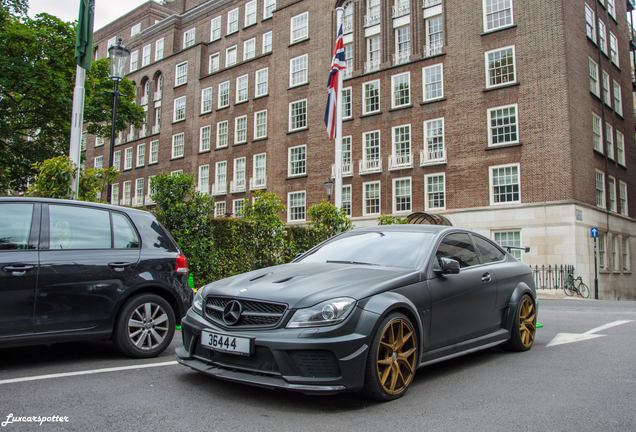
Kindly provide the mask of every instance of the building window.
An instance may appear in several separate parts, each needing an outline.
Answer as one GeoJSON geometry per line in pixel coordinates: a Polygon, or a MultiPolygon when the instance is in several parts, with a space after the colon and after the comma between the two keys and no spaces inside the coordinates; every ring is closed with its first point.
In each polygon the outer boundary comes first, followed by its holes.
{"type": "Polygon", "coordinates": [[[306,175],[306,145],[302,145],[300,146],[292,147],[288,149],[288,176],[291,177],[306,175]]]}
{"type": "Polygon", "coordinates": [[[410,212],[412,207],[411,190],[411,178],[409,177],[407,178],[399,178],[393,180],[393,213],[399,213],[410,212]]]}
{"type": "Polygon", "coordinates": [[[94,165],[93,163],[94,168],[99,169],[103,167],[103,156],[101,155],[94,157],[94,165]]]}
{"type": "Polygon", "coordinates": [[[592,132],[593,146],[594,150],[599,151],[597,152],[603,153],[602,136],[602,123],[601,118],[597,115],[593,113],[592,116],[592,132]]]}
{"type": "Polygon", "coordinates": [[[624,136],[620,131],[616,130],[616,141],[617,159],[617,163],[622,166],[625,166],[625,143],[624,136]]]}
{"type": "Polygon", "coordinates": [[[122,151],[118,150],[113,153],[113,166],[117,171],[121,171],[121,152],[122,151]]]}
{"type": "Polygon", "coordinates": [[[226,201],[215,201],[214,206],[214,217],[224,217],[226,213],[226,201]]]}
{"type": "Polygon", "coordinates": [[[605,138],[606,142],[607,156],[608,158],[613,160],[614,158],[614,154],[613,133],[613,128],[609,123],[605,123],[605,138]]]}
{"type": "Polygon", "coordinates": [[[515,63],[515,47],[513,46],[490,51],[485,53],[486,68],[487,84],[487,88],[492,88],[516,82],[515,63]]]}
{"type": "Polygon", "coordinates": [[[307,126],[307,99],[303,99],[295,102],[291,102],[289,106],[289,131],[293,131],[305,129],[307,126]]]}
{"type": "Polygon", "coordinates": [[[262,36],[262,53],[264,54],[268,53],[272,51],[272,32],[270,31],[265,33],[262,36]]]}
{"type": "Polygon", "coordinates": [[[607,8],[609,15],[613,17],[615,20],[616,16],[616,13],[615,0],[607,0],[607,8]]]}
{"type": "Polygon", "coordinates": [[[434,16],[425,20],[426,42],[424,55],[427,57],[438,55],[442,53],[444,44],[444,37],[443,16],[441,15],[434,16]]]}
{"type": "Polygon", "coordinates": [[[603,172],[596,170],[595,173],[595,178],[596,200],[596,206],[604,209],[606,208],[605,187],[605,176],[603,172]]]}
{"type": "Polygon", "coordinates": [[[394,65],[402,64],[409,61],[411,53],[411,41],[410,24],[402,27],[395,29],[395,52],[394,65]]]}
{"type": "Polygon", "coordinates": [[[424,153],[422,156],[422,165],[433,163],[443,162],[446,160],[445,147],[444,118],[440,118],[438,119],[429,120],[424,122],[424,140],[425,146],[424,153]]]}
{"type": "Polygon", "coordinates": [[[175,99],[174,103],[173,122],[177,122],[180,121],[185,120],[186,114],[186,96],[182,96],[175,99]]]}
{"type": "Polygon", "coordinates": [[[211,127],[212,126],[208,125],[200,128],[200,138],[199,151],[202,152],[209,151],[211,148],[211,127]]]}
{"type": "Polygon", "coordinates": [[[598,251],[599,269],[602,271],[606,269],[606,233],[602,232],[599,232],[597,243],[598,243],[598,251]]]}
{"type": "Polygon", "coordinates": [[[212,89],[213,88],[210,87],[203,89],[201,93],[201,113],[208,113],[212,111],[212,89]]]}
{"type": "Polygon", "coordinates": [[[208,164],[204,165],[198,166],[198,178],[197,191],[206,194],[210,193],[209,192],[209,170],[210,168],[208,164]]]}
{"type": "Polygon", "coordinates": [[[226,193],[227,189],[227,161],[220,161],[215,163],[215,183],[213,189],[213,193],[218,194],[222,194],[226,193]]]}
{"type": "Polygon", "coordinates": [[[363,114],[369,114],[379,112],[380,108],[380,80],[375,80],[363,84],[363,114]]]}
{"type": "Polygon", "coordinates": [[[616,181],[614,177],[610,176],[608,176],[608,181],[609,203],[609,210],[613,212],[617,212],[616,190],[616,181]]]}
{"type": "Polygon", "coordinates": [[[144,178],[138,178],[135,182],[135,205],[138,206],[142,206],[144,202],[144,195],[145,191],[144,182],[144,178]]]}
{"type": "Polygon", "coordinates": [[[140,33],[141,33],[141,23],[134,24],[131,28],[130,36],[133,37],[140,33]]]}
{"type": "Polygon", "coordinates": [[[255,112],[254,117],[254,139],[263,139],[267,137],[268,125],[268,119],[267,114],[268,114],[267,110],[264,110],[255,112]]]}
{"type": "Polygon", "coordinates": [[[621,244],[622,266],[622,272],[630,272],[630,256],[629,237],[623,235],[621,238],[621,244]]]}
{"type": "Polygon", "coordinates": [[[397,126],[392,128],[392,162],[391,164],[393,168],[406,167],[411,165],[411,126],[410,125],[405,125],[397,126]]]}
{"type": "Polygon", "coordinates": [[[615,79],[613,82],[614,110],[615,112],[622,117],[623,116],[622,97],[622,90],[620,85],[615,79]]]}
{"type": "Polygon", "coordinates": [[[611,271],[618,272],[619,268],[618,257],[618,236],[615,234],[609,234],[610,244],[610,267],[611,271]]]}
{"type": "Polygon", "coordinates": [[[237,60],[237,49],[236,45],[233,46],[226,49],[225,67],[228,67],[233,65],[236,64],[237,60]]]}
{"type": "Polygon", "coordinates": [[[441,210],[445,209],[445,174],[443,173],[425,175],[425,211],[434,210],[441,210]]]}
{"type": "Polygon", "coordinates": [[[221,37],[222,16],[214,17],[211,21],[211,36],[210,41],[213,42],[220,39],[221,37]]]}
{"type": "Polygon", "coordinates": [[[604,71],[602,71],[602,81],[603,99],[606,105],[610,107],[611,107],[611,102],[610,81],[610,77],[608,73],[604,71]]]}
{"type": "Polygon", "coordinates": [[[367,0],[367,14],[365,17],[365,27],[373,26],[379,24],[381,20],[381,0],[367,0]]]}
{"type": "Polygon", "coordinates": [[[257,4],[256,0],[251,0],[245,4],[244,19],[244,27],[248,27],[248,26],[256,24],[257,18],[256,19],[257,11],[257,4]]]}
{"type": "Polygon", "coordinates": [[[348,43],[344,45],[345,59],[345,68],[343,72],[343,80],[351,77],[353,73],[354,65],[353,66],[354,58],[354,54],[353,43],[348,43]]]}
{"type": "Polygon", "coordinates": [[[590,58],[588,58],[589,80],[590,88],[590,92],[599,97],[600,97],[599,69],[597,63],[590,58]]]}
{"type": "Polygon", "coordinates": [[[514,105],[499,107],[488,110],[488,134],[489,146],[494,146],[519,143],[517,109],[517,104],[514,105]]]}
{"type": "Polygon", "coordinates": [[[164,51],[164,38],[160,38],[162,39],[158,39],[155,43],[155,61],[159,61],[159,60],[163,59],[164,51]]]}
{"type": "Polygon", "coordinates": [[[145,46],[144,45],[142,52],[142,67],[147,66],[151,61],[151,45],[149,44],[145,46]]]}
{"type": "Polygon", "coordinates": [[[379,215],[381,211],[380,190],[380,181],[372,182],[363,183],[363,216],[373,215],[379,215]]]}
{"type": "Polygon", "coordinates": [[[137,50],[130,52],[130,69],[129,67],[130,72],[132,72],[138,69],[139,62],[138,60],[139,56],[139,52],[137,50]]]}
{"type": "Polygon", "coordinates": [[[131,205],[132,187],[132,182],[129,180],[123,182],[123,191],[122,204],[125,205],[131,205]]]}
{"type": "Polygon", "coordinates": [[[348,119],[352,118],[352,87],[342,88],[342,119],[348,119]]]}
{"type": "Polygon", "coordinates": [[[601,51],[607,55],[608,54],[608,50],[607,37],[606,27],[603,21],[602,21],[599,16],[598,25],[598,32],[599,44],[601,51]]]}
{"type": "Polygon", "coordinates": [[[305,215],[306,199],[306,191],[302,191],[298,192],[292,192],[288,193],[288,222],[297,221],[305,221],[306,217],[305,215]]]}
{"type": "MultiPolygon", "coordinates": [[[[493,233],[493,238],[495,242],[504,248],[509,247],[520,248],[522,243],[521,242],[521,230],[515,230],[513,231],[498,231],[493,233]]],[[[521,261],[522,259],[522,250],[518,249],[511,249],[509,253],[518,260],[521,261]]]]}
{"type": "Polygon", "coordinates": [[[506,27],[513,24],[513,15],[512,0],[483,0],[484,31],[491,31],[506,27]]]}
{"type": "Polygon", "coordinates": [[[291,18],[290,43],[292,44],[303,40],[309,37],[308,28],[309,23],[308,19],[309,13],[305,12],[291,18]]]}
{"type": "Polygon", "coordinates": [[[364,151],[363,156],[363,163],[368,169],[380,167],[380,131],[371,131],[363,134],[364,151]]]}
{"type": "Polygon", "coordinates": [[[619,60],[618,44],[616,36],[610,31],[609,34],[609,40],[610,58],[613,63],[618,67],[620,67],[619,60]]]}
{"type": "Polygon", "coordinates": [[[242,217],[244,212],[245,206],[245,199],[237,199],[233,200],[233,215],[236,217],[242,217]]]}
{"type": "Polygon", "coordinates": [[[394,75],[391,77],[392,87],[392,108],[396,108],[410,105],[410,73],[406,72],[398,75],[394,75]]]}
{"type": "Polygon", "coordinates": [[[381,48],[382,44],[381,39],[381,35],[374,35],[366,39],[367,55],[367,61],[365,65],[365,73],[373,72],[379,70],[381,62],[381,48]]]}
{"type": "Polygon", "coordinates": [[[266,153],[258,154],[253,156],[253,178],[250,187],[253,189],[266,187],[266,153]]]}
{"type": "Polygon", "coordinates": [[[195,43],[195,36],[196,28],[193,28],[183,33],[183,49],[185,49],[194,45],[195,43]]]}
{"type": "Polygon", "coordinates": [[[155,140],[150,142],[150,150],[149,159],[148,163],[151,164],[157,163],[159,158],[158,159],[159,151],[159,140],[155,140]]]}
{"type": "Polygon", "coordinates": [[[142,143],[137,145],[137,150],[136,167],[143,167],[145,164],[145,150],[146,148],[144,143],[142,143]]]}
{"type": "Polygon", "coordinates": [[[256,55],[256,38],[252,38],[248,40],[247,39],[244,43],[243,58],[244,61],[247,60],[254,58],[256,55]]]}
{"type": "Polygon", "coordinates": [[[247,115],[235,118],[234,144],[243,144],[247,142],[247,115]]]}
{"type": "Polygon", "coordinates": [[[520,193],[520,181],[519,164],[491,167],[490,168],[490,188],[491,194],[490,201],[491,205],[511,203],[517,203],[521,202],[520,193]]]}
{"type": "Polygon", "coordinates": [[[216,147],[217,149],[224,148],[228,146],[228,136],[229,122],[226,120],[217,123],[216,147]]]}
{"type": "Polygon", "coordinates": [[[239,29],[239,9],[237,8],[232,10],[228,11],[226,34],[228,35],[237,32],[239,29]]]}
{"type": "Polygon", "coordinates": [[[112,184],[111,189],[111,199],[110,204],[115,205],[119,205],[119,184],[112,184]]]}
{"type": "Polygon", "coordinates": [[[439,64],[433,65],[422,69],[423,85],[423,101],[431,101],[443,98],[444,97],[443,82],[443,64],[439,64]]]}
{"type": "Polygon", "coordinates": [[[246,157],[235,158],[233,165],[233,178],[231,190],[233,192],[240,192],[245,191],[246,160],[246,157]]]}
{"type": "Polygon", "coordinates": [[[255,86],[255,98],[263,96],[268,95],[268,68],[264,68],[256,71],[255,74],[256,85],[255,86]]]}
{"type": "Polygon", "coordinates": [[[294,87],[300,85],[308,83],[308,77],[307,73],[308,67],[308,56],[309,55],[306,54],[290,59],[289,79],[289,83],[290,87],[294,87]]]}
{"type": "Polygon", "coordinates": [[[353,175],[352,164],[352,148],[351,150],[352,142],[352,136],[342,137],[342,144],[341,159],[342,161],[341,166],[341,170],[343,175],[353,175]]]}
{"type": "Polygon", "coordinates": [[[618,210],[621,215],[628,216],[628,205],[627,184],[623,181],[619,181],[619,205],[618,210]]]}
{"type": "Polygon", "coordinates": [[[235,99],[237,104],[242,102],[246,102],[248,99],[248,86],[249,76],[248,74],[237,77],[236,82],[236,92],[235,99]]]}
{"type": "Polygon", "coordinates": [[[172,136],[172,147],[171,158],[173,159],[180,158],[184,156],[184,148],[185,138],[184,133],[180,133],[172,136]]]}
{"type": "Polygon", "coordinates": [[[188,61],[177,64],[175,70],[175,87],[178,86],[182,85],[187,83],[188,63],[188,61]]]}
{"type": "Polygon", "coordinates": [[[226,81],[219,84],[218,92],[217,97],[218,97],[217,106],[218,109],[224,108],[229,106],[230,94],[230,81],[226,81]]]}
{"type": "Polygon", "coordinates": [[[128,170],[132,169],[133,165],[133,149],[134,148],[130,147],[124,150],[124,170],[128,170]]]}
{"type": "Polygon", "coordinates": [[[264,0],[263,9],[263,18],[264,20],[269,18],[272,17],[273,13],[276,8],[276,0],[264,0]]]}
{"type": "Polygon", "coordinates": [[[343,185],[342,190],[341,198],[342,204],[342,209],[347,216],[352,217],[352,185],[343,185]]]}

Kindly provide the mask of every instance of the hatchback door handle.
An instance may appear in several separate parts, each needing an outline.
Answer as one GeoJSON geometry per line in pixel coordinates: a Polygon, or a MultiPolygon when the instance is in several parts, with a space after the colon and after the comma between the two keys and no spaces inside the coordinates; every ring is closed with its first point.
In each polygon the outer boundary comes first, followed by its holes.
{"type": "Polygon", "coordinates": [[[6,272],[14,274],[16,276],[20,276],[24,275],[26,271],[31,270],[35,268],[35,266],[31,265],[14,265],[12,266],[7,266],[3,268],[6,272]]]}
{"type": "Polygon", "coordinates": [[[490,273],[484,273],[481,278],[482,282],[486,283],[491,282],[492,279],[490,273]]]}
{"type": "Polygon", "coordinates": [[[131,262],[113,262],[108,264],[109,267],[112,268],[116,270],[123,270],[124,268],[132,266],[135,263],[131,262]]]}

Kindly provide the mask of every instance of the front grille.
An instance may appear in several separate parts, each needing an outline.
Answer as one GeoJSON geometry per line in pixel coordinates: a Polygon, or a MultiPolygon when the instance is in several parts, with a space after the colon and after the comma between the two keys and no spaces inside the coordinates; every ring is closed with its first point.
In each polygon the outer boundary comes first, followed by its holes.
{"type": "Polygon", "coordinates": [[[329,351],[312,350],[296,351],[288,351],[289,355],[292,359],[301,375],[305,377],[327,378],[332,377],[338,377],[340,373],[338,362],[333,353],[329,351]]]}
{"type": "Polygon", "coordinates": [[[274,327],[279,324],[287,308],[284,304],[224,297],[215,297],[211,296],[206,298],[205,311],[205,316],[212,321],[226,327],[237,328],[267,328],[274,327]],[[229,326],[225,322],[223,318],[223,312],[227,304],[233,300],[240,302],[242,310],[239,320],[236,324],[229,326]]]}

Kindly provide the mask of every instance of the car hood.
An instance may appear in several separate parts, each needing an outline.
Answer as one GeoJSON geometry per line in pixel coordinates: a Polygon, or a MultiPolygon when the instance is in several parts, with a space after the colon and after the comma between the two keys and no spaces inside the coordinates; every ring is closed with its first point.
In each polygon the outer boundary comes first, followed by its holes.
{"type": "Polygon", "coordinates": [[[349,297],[359,300],[383,291],[417,282],[420,276],[419,271],[404,268],[324,263],[292,263],[254,271],[218,281],[203,287],[203,296],[215,295],[285,303],[294,309],[312,306],[323,301],[339,297],[349,297]]]}

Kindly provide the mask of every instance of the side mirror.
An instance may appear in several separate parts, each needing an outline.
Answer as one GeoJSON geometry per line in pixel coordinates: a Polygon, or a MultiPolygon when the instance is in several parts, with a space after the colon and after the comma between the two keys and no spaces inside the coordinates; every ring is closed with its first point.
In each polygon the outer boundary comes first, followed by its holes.
{"type": "Polygon", "coordinates": [[[450,258],[444,257],[439,257],[439,267],[437,267],[435,271],[441,274],[460,274],[460,265],[458,261],[450,258]]]}

